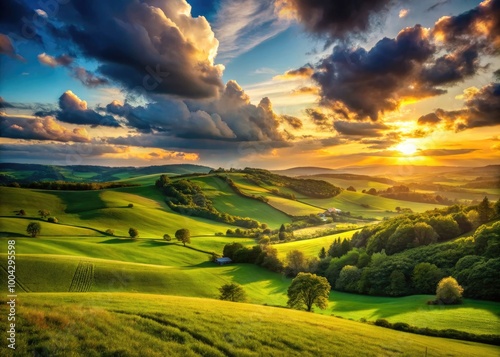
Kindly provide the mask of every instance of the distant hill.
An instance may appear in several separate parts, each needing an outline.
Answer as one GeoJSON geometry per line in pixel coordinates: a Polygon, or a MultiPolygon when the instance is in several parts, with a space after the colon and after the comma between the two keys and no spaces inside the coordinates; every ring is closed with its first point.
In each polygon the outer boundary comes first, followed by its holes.
{"type": "Polygon", "coordinates": [[[401,176],[409,176],[423,174],[433,174],[431,175],[450,173],[470,174],[479,176],[484,175],[496,175],[500,176],[500,165],[490,165],[482,167],[427,166],[419,165],[375,165],[371,166],[351,166],[332,169],[319,167],[296,167],[283,170],[277,170],[271,171],[274,173],[291,176],[321,175],[326,174],[350,174],[376,176],[386,176],[390,177],[401,176]]]}
{"type": "Polygon", "coordinates": [[[143,167],[116,167],[80,165],[64,166],[43,165],[35,164],[0,163],[0,182],[24,182],[49,181],[90,182],[98,182],[113,181],[153,174],[167,173],[177,175],[193,173],[207,173],[212,169],[206,166],[187,164],[181,164],[143,167]]]}
{"type": "Polygon", "coordinates": [[[315,178],[319,179],[324,178],[336,178],[346,180],[367,180],[392,185],[397,184],[397,181],[392,180],[388,178],[381,177],[377,177],[365,175],[349,174],[333,174],[329,173],[331,174],[319,174],[300,177],[303,178],[315,178]]]}

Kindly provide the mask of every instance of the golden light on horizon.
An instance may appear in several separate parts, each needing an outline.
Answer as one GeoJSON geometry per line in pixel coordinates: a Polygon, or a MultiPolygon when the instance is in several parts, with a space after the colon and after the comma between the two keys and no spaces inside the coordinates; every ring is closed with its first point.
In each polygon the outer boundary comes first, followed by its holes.
{"type": "Polygon", "coordinates": [[[411,142],[407,141],[406,141],[399,144],[395,147],[396,150],[407,156],[409,156],[413,155],[417,152],[418,148],[417,149],[416,145],[411,142]]]}

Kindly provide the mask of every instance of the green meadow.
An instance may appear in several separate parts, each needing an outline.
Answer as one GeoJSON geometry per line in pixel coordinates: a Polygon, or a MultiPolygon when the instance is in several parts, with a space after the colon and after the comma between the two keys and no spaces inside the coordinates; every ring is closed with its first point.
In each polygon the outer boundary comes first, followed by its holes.
{"type": "MultiPolygon", "coordinates": [[[[498,347],[454,340],[443,339],[404,333],[332,317],[285,309],[207,299],[126,293],[44,293],[32,293],[19,295],[19,307],[16,355],[87,356],[241,356],[376,356],[497,356],[499,351],[498,347]]],[[[3,343],[0,350],[4,356],[9,352],[3,343]]],[[[1,310],[6,310],[6,304],[2,303],[1,310]]]]}

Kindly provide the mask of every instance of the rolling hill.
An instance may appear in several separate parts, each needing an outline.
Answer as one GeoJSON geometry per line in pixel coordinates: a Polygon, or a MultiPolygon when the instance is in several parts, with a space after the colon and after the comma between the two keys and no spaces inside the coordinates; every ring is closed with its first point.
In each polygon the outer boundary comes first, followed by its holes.
{"type": "MultiPolygon", "coordinates": [[[[21,294],[22,303],[18,315],[20,329],[17,333],[16,355],[85,356],[212,356],[216,357],[231,356],[315,356],[418,356],[498,356],[499,347],[410,334],[331,317],[285,309],[196,298],[123,293],[68,293],[50,294],[21,294]]],[[[0,347],[2,355],[9,355],[5,342],[0,347]]],[[[3,301],[1,311],[6,310],[7,306],[3,301]]]]}

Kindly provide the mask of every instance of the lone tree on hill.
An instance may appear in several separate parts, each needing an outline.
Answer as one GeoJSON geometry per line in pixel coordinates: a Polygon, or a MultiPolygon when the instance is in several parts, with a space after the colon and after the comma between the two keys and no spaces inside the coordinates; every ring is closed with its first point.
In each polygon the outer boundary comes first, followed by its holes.
{"type": "Polygon", "coordinates": [[[446,304],[460,304],[462,301],[462,297],[463,289],[458,283],[455,278],[451,276],[444,278],[439,281],[436,292],[436,302],[446,304]]]}
{"type": "Polygon", "coordinates": [[[135,228],[130,228],[128,232],[131,238],[133,238],[133,239],[138,237],[139,235],[139,233],[137,229],[135,228]]]}
{"type": "Polygon", "coordinates": [[[219,297],[220,300],[224,300],[236,302],[244,302],[246,299],[246,294],[243,288],[239,284],[233,283],[227,283],[229,284],[225,284],[219,288],[220,293],[221,293],[219,297]]]}
{"type": "Polygon", "coordinates": [[[167,241],[171,241],[171,238],[169,234],[164,234],[163,237],[164,240],[167,241]]]}
{"type": "Polygon", "coordinates": [[[190,238],[190,231],[187,229],[180,229],[176,231],[175,236],[177,240],[182,242],[185,247],[187,242],[188,245],[189,244],[191,243],[190,238]]]}
{"type": "Polygon", "coordinates": [[[30,237],[35,237],[40,233],[41,229],[41,225],[37,222],[32,222],[28,224],[26,232],[32,236],[30,237]]]}
{"type": "Polygon", "coordinates": [[[39,215],[43,218],[45,218],[51,215],[50,211],[49,211],[45,209],[42,209],[38,211],[39,215]]]}
{"type": "Polygon", "coordinates": [[[289,299],[287,305],[296,309],[302,309],[305,307],[306,311],[311,311],[314,304],[321,309],[326,309],[328,305],[328,298],[331,287],[326,278],[309,273],[299,273],[288,289],[287,294],[289,299]]]}

